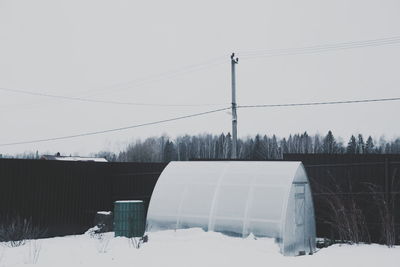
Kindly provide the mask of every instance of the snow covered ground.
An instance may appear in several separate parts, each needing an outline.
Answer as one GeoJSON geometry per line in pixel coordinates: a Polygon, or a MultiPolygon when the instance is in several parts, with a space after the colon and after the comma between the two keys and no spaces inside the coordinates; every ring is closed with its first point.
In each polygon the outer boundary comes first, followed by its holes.
{"type": "Polygon", "coordinates": [[[29,241],[23,246],[11,248],[0,242],[0,266],[25,266],[29,265],[46,267],[63,266],[106,266],[110,267],[139,266],[207,267],[212,266],[294,266],[298,267],[323,266],[361,266],[365,267],[374,266],[396,267],[400,266],[400,247],[390,248],[379,245],[336,245],[322,249],[312,256],[285,257],[280,254],[278,248],[273,239],[266,238],[258,239],[251,237],[244,239],[225,236],[221,234],[212,232],[205,232],[200,229],[189,229],[185,230],[153,232],[149,234],[149,242],[142,245],[140,249],[134,248],[128,239],[119,237],[114,239],[113,233],[107,233],[100,239],[88,234],[29,241]]]}

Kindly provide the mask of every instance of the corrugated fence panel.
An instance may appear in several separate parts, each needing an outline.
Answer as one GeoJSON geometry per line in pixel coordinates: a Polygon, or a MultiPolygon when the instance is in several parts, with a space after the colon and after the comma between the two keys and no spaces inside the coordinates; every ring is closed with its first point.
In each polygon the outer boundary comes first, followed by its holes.
{"type": "Polygon", "coordinates": [[[48,230],[48,236],[52,236],[81,233],[93,226],[94,217],[97,211],[106,210],[110,212],[113,208],[113,201],[121,199],[142,199],[148,204],[152,192],[159,175],[167,164],[159,163],[111,163],[89,162],[53,161],[39,160],[0,159],[0,221],[8,217],[17,215],[23,218],[32,218],[33,222],[40,225],[48,230]]]}
{"type": "Polygon", "coordinates": [[[315,206],[317,225],[317,233],[318,237],[339,238],[335,228],[333,216],[335,212],[331,206],[340,207],[339,202],[346,206],[353,206],[358,213],[364,217],[368,234],[372,242],[385,242],[382,239],[382,231],[383,227],[382,220],[383,202],[389,203],[390,212],[395,216],[394,225],[397,229],[397,243],[400,239],[400,208],[400,201],[399,197],[400,189],[400,155],[317,155],[289,154],[284,156],[284,160],[291,160],[302,161],[310,178],[315,206]]]}

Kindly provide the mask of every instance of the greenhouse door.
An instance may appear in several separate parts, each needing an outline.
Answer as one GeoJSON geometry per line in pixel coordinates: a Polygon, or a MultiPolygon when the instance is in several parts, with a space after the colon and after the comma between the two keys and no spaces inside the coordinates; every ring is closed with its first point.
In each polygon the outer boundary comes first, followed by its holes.
{"type": "Polygon", "coordinates": [[[305,241],[306,241],[305,234],[305,184],[295,184],[295,219],[296,229],[295,231],[297,243],[296,254],[299,255],[304,255],[306,250],[306,246],[305,241]]]}

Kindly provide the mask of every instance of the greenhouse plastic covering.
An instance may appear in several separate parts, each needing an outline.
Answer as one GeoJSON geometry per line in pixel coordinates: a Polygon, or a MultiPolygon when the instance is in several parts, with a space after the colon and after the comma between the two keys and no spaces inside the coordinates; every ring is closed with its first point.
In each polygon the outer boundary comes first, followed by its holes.
{"type": "Polygon", "coordinates": [[[303,166],[300,162],[289,162],[277,161],[273,162],[229,161],[195,161],[191,162],[171,162],[161,174],[152,195],[149,207],[147,219],[148,226],[151,231],[167,229],[174,229],[200,227],[207,231],[213,231],[245,237],[251,233],[257,237],[272,237],[276,239],[284,255],[299,255],[315,252],[315,224],[313,203],[306,173],[303,166]]]}

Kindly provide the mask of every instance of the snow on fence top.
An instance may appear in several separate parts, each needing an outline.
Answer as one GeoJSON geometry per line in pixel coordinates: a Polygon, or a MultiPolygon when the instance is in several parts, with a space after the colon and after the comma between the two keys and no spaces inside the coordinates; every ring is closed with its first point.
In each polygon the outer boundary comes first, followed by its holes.
{"type": "Polygon", "coordinates": [[[50,160],[69,161],[82,161],[87,162],[85,161],[92,162],[108,162],[105,158],[89,157],[71,156],[63,156],[56,154],[58,155],[45,155],[41,156],[41,159],[44,160],[50,160]]]}
{"type": "Polygon", "coordinates": [[[256,236],[276,238],[284,255],[297,255],[315,252],[315,223],[313,203],[307,175],[301,162],[208,161],[208,162],[194,161],[196,162],[171,162],[164,170],[160,176],[154,190],[150,201],[147,220],[150,230],[173,229],[200,227],[206,230],[226,233],[245,237],[252,233],[256,236]]]}
{"type": "Polygon", "coordinates": [[[115,203],[139,203],[144,201],[142,200],[118,200],[120,201],[115,201],[115,203]]]}
{"type": "Polygon", "coordinates": [[[97,214],[106,215],[110,215],[113,213],[110,211],[97,211],[97,214]]]}

